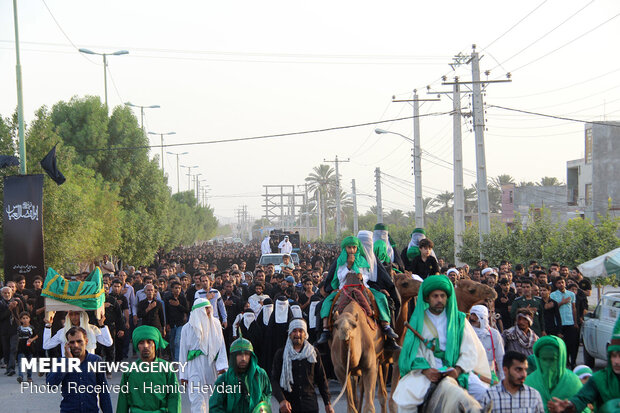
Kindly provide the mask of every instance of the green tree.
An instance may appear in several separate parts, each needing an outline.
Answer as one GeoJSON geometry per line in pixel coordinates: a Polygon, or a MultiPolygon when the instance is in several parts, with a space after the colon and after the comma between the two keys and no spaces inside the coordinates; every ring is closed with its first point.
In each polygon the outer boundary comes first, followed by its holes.
{"type": "Polygon", "coordinates": [[[315,199],[319,204],[321,215],[321,223],[322,233],[325,235],[326,231],[327,205],[330,194],[336,186],[337,180],[335,170],[328,165],[322,164],[313,168],[312,172],[304,179],[308,184],[308,189],[312,192],[315,199]]]}
{"type": "Polygon", "coordinates": [[[562,182],[555,177],[551,177],[545,176],[535,185],[540,186],[558,186],[562,185],[562,182]]]}

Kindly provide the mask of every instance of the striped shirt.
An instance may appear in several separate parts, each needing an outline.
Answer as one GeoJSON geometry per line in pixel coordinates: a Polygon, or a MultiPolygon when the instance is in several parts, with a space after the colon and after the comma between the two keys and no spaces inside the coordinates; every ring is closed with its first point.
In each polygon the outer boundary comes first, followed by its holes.
{"type": "Polygon", "coordinates": [[[498,384],[488,389],[481,403],[484,408],[492,402],[492,413],[544,413],[544,409],[542,399],[537,390],[524,384],[514,395],[505,389],[503,381],[498,384]]]}

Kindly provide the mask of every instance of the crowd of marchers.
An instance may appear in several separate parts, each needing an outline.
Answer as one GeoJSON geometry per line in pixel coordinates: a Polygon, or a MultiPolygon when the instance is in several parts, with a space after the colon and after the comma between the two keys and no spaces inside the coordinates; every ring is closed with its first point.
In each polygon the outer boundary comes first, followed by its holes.
{"type": "MultiPolygon", "coordinates": [[[[492,379],[481,383],[479,395],[470,394],[499,413],[525,407],[533,411],[581,411],[588,406],[599,406],[620,392],[620,388],[602,389],[598,381],[587,382],[593,373],[587,366],[576,366],[579,338],[593,284],[576,269],[559,264],[492,262],[485,260],[458,267],[435,253],[433,242],[420,230],[414,231],[408,246],[395,246],[383,225],[344,240],[341,245],[303,242],[298,252],[299,263],[292,262],[289,245],[270,246],[270,252],[284,252],[280,265],[260,265],[261,243],[212,245],[206,244],[158,252],[151,266],[121,265],[105,256],[96,265],[102,270],[105,293],[105,315],[98,319],[93,312],[59,312],[47,319],[41,290],[44,279],[36,276],[32,290],[26,287],[25,277],[19,275],[2,286],[0,304],[0,347],[5,375],[32,382],[32,372],[19,370],[21,358],[44,357],[80,357],[87,360],[123,361],[137,355],[137,362],[187,361],[188,368],[177,377],[123,377],[122,381],[178,381],[184,386],[243,383],[240,397],[205,390],[190,394],[191,411],[250,411],[269,411],[272,394],[283,412],[318,412],[317,388],[327,411],[332,411],[327,378],[335,378],[326,344],[331,335],[324,321],[331,305],[323,305],[342,284],[341,274],[358,271],[363,282],[375,296],[386,341],[397,348],[408,345],[392,329],[399,298],[390,292],[393,273],[407,271],[418,276],[424,286],[434,285],[438,276],[449,285],[437,284],[448,300],[458,280],[467,279],[485,284],[494,289],[498,298],[473,306],[466,319],[485,351],[492,379]],[[371,237],[366,245],[362,235],[371,237]],[[234,410],[242,403],[245,410],[234,410]]],[[[146,393],[120,397],[117,411],[131,411],[131,404],[153,406],[153,411],[180,411],[180,397],[171,394],[156,400],[146,393]]],[[[610,346],[607,386],[617,386],[620,369],[620,347],[610,346]]],[[[100,393],[90,405],[94,410],[111,411],[110,399],[100,393]]],[[[64,392],[60,411],[69,411],[77,402],[64,392]]],[[[421,293],[416,306],[432,301],[432,290],[421,293]]],[[[445,377],[420,370],[429,383],[445,377]]],[[[84,377],[51,377],[59,383],[84,377]]],[[[69,279],[82,280],[87,273],[67,275],[69,279]]],[[[103,383],[109,378],[105,374],[91,379],[103,383]]],[[[445,340],[439,327],[438,344],[445,340]]]]}

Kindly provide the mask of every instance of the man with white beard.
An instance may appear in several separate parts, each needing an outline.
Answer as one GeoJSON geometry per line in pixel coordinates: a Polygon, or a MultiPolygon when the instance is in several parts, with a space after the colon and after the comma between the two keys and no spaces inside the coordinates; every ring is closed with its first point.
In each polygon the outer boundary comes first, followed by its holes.
{"type": "Polygon", "coordinates": [[[483,305],[475,305],[470,310],[469,321],[482,344],[485,350],[491,371],[492,375],[493,384],[503,380],[504,376],[502,365],[505,352],[503,341],[501,334],[498,330],[489,326],[489,315],[487,307],[483,305]]]}
{"type": "Polygon", "coordinates": [[[184,325],[181,334],[179,357],[179,362],[183,363],[187,362],[185,369],[181,369],[179,376],[181,385],[188,385],[188,395],[190,400],[192,413],[205,413],[209,411],[209,402],[210,392],[203,386],[214,384],[218,375],[224,372],[228,367],[227,356],[221,324],[212,314],[212,307],[210,301],[204,298],[195,299],[190,315],[188,323],[184,325]]]}

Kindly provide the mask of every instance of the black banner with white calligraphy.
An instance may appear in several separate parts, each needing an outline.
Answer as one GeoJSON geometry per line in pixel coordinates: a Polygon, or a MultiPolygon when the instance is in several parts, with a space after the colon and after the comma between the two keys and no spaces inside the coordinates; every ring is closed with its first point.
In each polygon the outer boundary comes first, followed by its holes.
{"type": "Polygon", "coordinates": [[[43,174],[35,175],[17,175],[4,177],[4,207],[3,220],[4,262],[5,280],[11,280],[20,274],[26,277],[27,286],[32,287],[33,278],[38,275],[44,277],[43,220],[43,174]]]}

